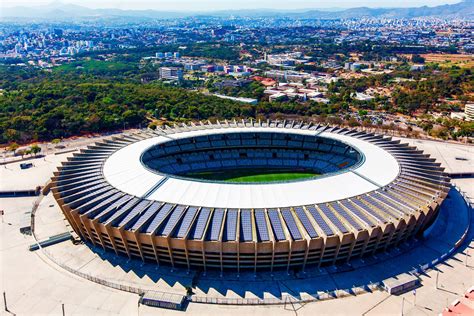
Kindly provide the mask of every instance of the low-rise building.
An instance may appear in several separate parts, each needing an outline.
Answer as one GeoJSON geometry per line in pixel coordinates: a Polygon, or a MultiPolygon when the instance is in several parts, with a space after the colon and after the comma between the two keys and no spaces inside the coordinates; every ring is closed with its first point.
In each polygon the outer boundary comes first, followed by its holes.
{"type": "Polygon", "coordinates": [[[160,67],[159,71],[160,77],[160,79],[171,80],[182,80],[183,78],[183,72],[182,68],[176,67],[160,67]]]}
{"type": "Polygon", "coordinates": [[[470,121],[474,120],[474,103],[469,103],[465,105],[465,110],[466,120],[470,121]]]}
{"type": "Polygon", "coordinates": [[[241,97],[236,97],[228,96],[217,94],[212,94],[215,96],[223,99],[227,99],[239,102],[255,105],[259,102],[258,101],[257,99],[241,97]]]}

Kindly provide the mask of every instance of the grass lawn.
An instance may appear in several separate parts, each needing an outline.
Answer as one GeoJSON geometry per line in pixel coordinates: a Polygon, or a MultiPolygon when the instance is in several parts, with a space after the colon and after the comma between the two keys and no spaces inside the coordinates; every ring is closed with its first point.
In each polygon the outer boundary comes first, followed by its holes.
{"type": "Polygon", "coordinates": [[[231,169],[233,170],[228,170],[209,172],[200,172],[187,174],[184,176],[207,180],[216,180],[228,182],[233,182],[237,183],[248,182],[252,183],[265,182],[285,181],[309,178],[318,176],[320,174],[317,174],[311,170],[302,170],[280,169],[231,169]]]}

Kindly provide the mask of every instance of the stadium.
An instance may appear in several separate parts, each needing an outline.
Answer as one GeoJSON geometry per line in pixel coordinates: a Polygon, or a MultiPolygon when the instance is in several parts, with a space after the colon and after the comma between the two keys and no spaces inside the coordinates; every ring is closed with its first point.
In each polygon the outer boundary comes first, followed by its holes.
{"type": "Polygon", "coordinates": [[[233,121],[182,125],[112,137],[83,149],[65,162],[54,175],[52,189],[54,196],[74,231],[87,243],[129,258],[135,258],[147,262],[199,270],[216,269],[223,271],[293,269],[345,263],[352,259],[384,251],[419,235],[433,222],[449,189],[449,179],[438,162],[415,148],[385,136],[345,128],[291,121],[233,121]]]}

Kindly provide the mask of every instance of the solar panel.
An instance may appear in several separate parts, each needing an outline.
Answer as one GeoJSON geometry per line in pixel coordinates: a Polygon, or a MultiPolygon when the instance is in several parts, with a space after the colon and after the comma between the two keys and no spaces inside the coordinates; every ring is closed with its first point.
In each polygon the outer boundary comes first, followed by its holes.
{"type": "Polygon", "coordinates": [[[350,214],[337,203],[332,203],[331,205],[336,212],[340,215],[352,226],[357,230],[361,230],[363,229],[360,224],[356,221],[354,219],[350,214]]]}
{"type": "Polygon", "coordinates": [[[311,223],[304,210],[302,207],[295,207],[294,209],[297,215],[308,234],[311,238],[317,238],[318,236],[317,232],[316,231],[311,223]]]}
{"type": "Polygon", "coordinates": [[[391,189],[391,191],[390,192],[398,194],[418,205],[422,205],[423,198],[419,197],[422,195],[429,196],[422,192],[418,189],[415,194],[412,189],[410,189],[403,187],[402,187],[399,183],[390,185],[391,189]]]}
{"type": "Polygon", "coordinates": [[[175,207],[170,216],[164,227],[160,229],[157,235],[164,236],[168,236],[172,232],[176,225],[178,221],[181,217],[185,210],[185,206],[179,205],[175,207]]]}
{"type": "Polygon", "coordinates": [[[61,193],[67,193],[67,195],[74,194],[88,187],[95,186],[101,184],[102,184],[102,186],[108,185],[107,184],[104,180],[99,177],[94,177],[93,181],[91,182],[87,181],[86,183],[82,182],[78,183],[74,183],[69,185],[61,186],[61,193]]]}
{"type": "Polygon", "coordinates": [[[89,218],[97,219],[101,219],[104,216],[110,212],[117,210],[119,207],[125,203],[130,200],[131,196],[127,195],[126,195],[121,198],[106,208],[102,210],[99,214],[91,214],[89,218]]]}
{"type": "Polygon", "coordinates": [[[121,226],[125,225],[136,216],[140,214],[142,212],[149,206],[151,202],[148,200],[142,200],[139,204],[132,209],[118,224],[116,224],[117,227],[121,227],[121,226]]]}
{"type": "MultiPolygon", "coordinates": [[[[375,226],[374,222],[372,221],[363,213],[350,202],[347,200],[345,200],[340,203],[343,205],[362,222],[366,225],[371,227],[375,226]]],[[[378,214],[371,210],[366,211],[373,216],[377,220],[381,222],[385,221],[378,214]]]]}
{"type": "Polygon", "coordinates": [[[174,206],[171,204],[165,203],[160,209],[151,222],[145,230],[146,233],[151,233],[155,231],[170,212],[174,206]]]}
{"type": "Polygon", "coordinates": [[[252,227],[252,213],[250,209],[242,209],[241,212],[240,225],[241,229],[240,240],[245,241],[251,241],[253,240],[252,227]]]}
{"type": "Polygon", "coordinates": [[[267,223],[265,217],[265,211],[261,209],[257,210],[255,210],[255,217],[257,229],[259,240],[264,241],[268,241],[270,240],[268,230],[267,223]]]}
{"type": "Polygon", "coordinates": [[[400,206],[396,205],[396,204],[391,202],[387,199],[381,195],[377,194],[374,194],[370,196],[362,196],[361,199],[365,201],[370,205],[375,207],[385,213],[394,218],[399,218],[405,214],[404,212],[400,211],[400,206]]]}
{"type": "MultiPolygon", "coordinates": [[[[386,223],[387,219],[386,218],[379,215],[379,214],[356,198],[354,198],[350,201],[374,217],[378,222],[382,223],[386,223]]],[[[351,210],[353,211],[357,210],[349,201],[345,200],[346,201],[342,201],[342,204],[351,210]],[[351,207],[352,205],[352,209],[350,207],[351,207]]]]}
{"type": "Polygon", "coordinates": [[[432,193],[430,194],[426,192],[424,188],[417,187],[410,184],[404,183],[404,181],[398,181],[396,185],[394,187],[398,189],[398,191],[406,192],[407,193],[411,196],[415,198],[417,198],[422,195],[425,198],[430,198],[432,197],[432,193]]]}
{"type": "Polygon", "coordinates": [[[102,184],[97,186],[91,187],[83,191],[77,193],[71,196],[65,197],[64,200],[67,203],[71,203],[72,208],[73,207],[78,207],[76,206],[80,203],[77,203],[84,200],[89,200],[94,197],[110,190],[111,190],[111,186],[104,184],[102,184]]]}
{"type": "Polygon", "coordinates": [[[395,195],[390,192],[387,192],[383,191],[379,193],[382,194],[385,196],[386,196],[395,201],[404,207],[405,207],[411,210],[414,210],[415,208],[411,206],[411,205],[404,201],[399,198],[395,195]]]}
{"type": "Polygon", "coordinates": [[[224,209],[215,209],[213,213],[213,217],[211,223],[210,222],[210,227],[208,231],[208,239],[212,241],[215,241],[219,239],[220,231],[221,231],[222,223],[224,215],[224,209]]]}
{"type": "Polygon", "coordinates": [[[336,227],[343,233],[347,233],[349,231],[348,230],[342,223],[334,214],[329,208],[326,204],[318,204],[318,206],[320,209],[336,227]]]}
{"type": "Polygon", "coordinates": [[[66,191],[71,189],[72,188],[76,189],[77,188],[81,188],[85,186],[95,184],[94,181],[101,180],[100,182],[105,182],[103,178],[99,172],[98,171],[97,175],[85,179],[73,181],[67,181],[68,183],[57,182],[61,185],[57,188],[62,190],[60,191],[66,191]]]}
{"type": "Polygon", "coordinates": [[[80,209],[79,212],[84,214],[88,216],[88,218],[93,218],[93,216],[99,212],[99,211],[105,207],[106,207],[121,197],[122,197],[123,201],[120,202],[123,203],[131,197],[127,195],[123,196],[125,195],[121,192],[118,192],[107,199],[101,202],[85,212],[81,212],[84,210],[80,209]]]}
{"type": "Polygon", "coordinates": [[[409,186],[414,190],[422,190],[427,194],[433,195],[436,194],[436,190],[430,187],[423,185],[422,184],[407,180],[402,178],[398,178],[399,183],[403,183],[409,186]]]}
{"type": "Polygon", "coordinates": [[[239,210],[233,209],[229,209],[227,212],[225,227],[224,234],[224,240],[227,241],[232,241],[236,240],[237,227],[238,211],[239,210]]]}
{"type": "Polygon", "coordinates": [[[388,214],[392,217],[394,218],[398,218],[405,215],[408,212],[403,212],[403,207],[394,203],[385,197],[379,194],[374,194],[369,197],[363,197],[363,200],[369,202],[370,205],[374,205],[375,206],[379,209],[388,214]],[[388,208],[384,206],[385,205],[389,206],[391,208],[388,208]],[[378,202],[382,202],[384,205],[382,205],[378,202]]]}
{"type": "Polygon", "coordinates": [[[193,206],[192,206],[187,209],[187,211],[178,227],[177,232],[175,235],[178,238],[184,238],[186,235],[198,210],[198,208],[193,206]]]}
{"type": "Polygon", "coordinates": [[[202,239],[204,232],[204,230],[208,221],[211,211],[209,208],[202,208],[200,211],[198,216],[196,220],[195,219],[195,224],[192,230],[189,235],[189,239],[202,239]]]}
{"type": "Polygon", "coordinates": [[[335,235],[332,229],[320,214],[316,209],[314,206],[310,205],[311,206],[306,206],[306,208],[310,213],[313,217],[318,225],[327,236],[335,235]]]}
{"type": "Polygon", "coordinates": [[[96,174],[97,172],[94,168],[93,170],[83,171],[75,173],[69,173],[67,174],[61,173],[58,177],[59,180],[71,180],[77,178],[84,177],[90,177],[96,174]]]}
{"type": "Polygon", "coordinates": [[[291,235],[294,240],[301,240],[302,238],[301,234],[293,217],[289,208],[282,208],[281,211],[284,221],[285,221],[291,235]]]}
{"type": "Polygon", "coordinates": [[[278,241],[283,240],[287,239],[286,238],[278,213],[279,212],[275,209],[269,209],[268,212],[269,219],[274,233],[275,239],[278,241]]]}
{"type": "MultiPolygon", "coordinates": [[[[154,202],[147,210],[145,213],[140,215],[137,220],[133,225],[131,229],[132,230],[136,230],[138,229],[152,217],[158,210],[161,206],[162,204],[158,202],[154,202]]],[[[129,223],[129,225],[132,225],[132,223],[129,223]]]]}
{"type": "Polygon", "coordinates": [[[115,210],[115,212],[109,212],[111,213],[105,215],[104,217],[99,219],[100,222],[105,224],[106,225],[113,222],[113,221],[117,219],[124,214],[134,206],[139,200],[138,198],[133,198],[124,205],[115,210]]]}

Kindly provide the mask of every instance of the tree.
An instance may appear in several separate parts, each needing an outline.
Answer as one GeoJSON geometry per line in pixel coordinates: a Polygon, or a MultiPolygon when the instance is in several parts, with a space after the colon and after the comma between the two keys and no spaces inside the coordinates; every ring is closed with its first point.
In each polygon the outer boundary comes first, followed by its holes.
{"type": "Polygon", "coordinates": [[[21,156],[23,159],[24,155],[25,155],[29,152],[28,151],[24,149],[18,149],[16,152],[16,154],[21,156]]]}
{"type": "Polygon", "coordinates": [[[7,129],[5,133],[5,138],[6,136],[7,141],[14,141],[18,140],[19,136],[19,134],[17,130],[13,129],[9,128],[11,129],[7,129]]]}
{"type": "Polygon", "coordinates": [[[8,150],[12,152],[15,152],[19,147],[19,145],[15,142],[11,143],[10,144],[8,147],[8,150]]]}
{"type": "Polygon", "coordinates": [[[41,146],[40,148],[37,144],[33,144],[35,145],[32,145],[30,149],[32,154],[36,156],[40,151],[41,153],[41,146]]]}
{"type": "Polygon", "coordinates": [[[412,57],[412,61],[413,63],[422,64],[425,62],[425,58],[424,58],[417,54],[414,54],[412,57]]]}

